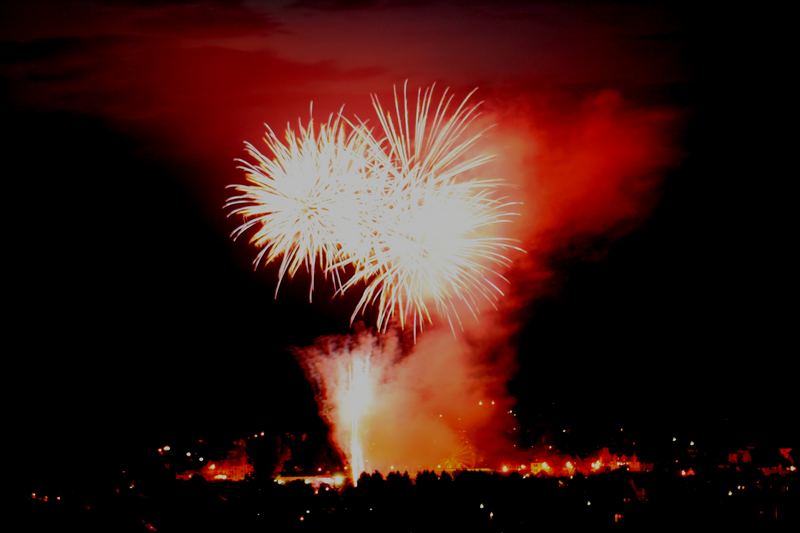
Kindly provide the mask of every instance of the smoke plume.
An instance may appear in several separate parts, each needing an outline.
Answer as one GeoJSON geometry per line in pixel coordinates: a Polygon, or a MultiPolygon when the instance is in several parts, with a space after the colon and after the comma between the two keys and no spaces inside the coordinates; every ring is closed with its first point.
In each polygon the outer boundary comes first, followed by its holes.
{"type": "Polygon", "coordinates": [[[663,174],[676,155],[671,139],[677,115],[671,110],[636,107],[624,101],[618,92],[603,91],[572,105],[561,103],[556,111],[538,99],[516,99],[504,107],[489,108],[488,118],[496,124],[486,147],[498,156],[491,171],[511,182],[511,194],[525,202],[512,233],[529,253],[517,257],[508,277],[513,281],[497,309],[484,308],[478,317],[464,319],[464,330],[454,336],[446,325],[427,329],[413,344],[396,331],[382,337],[364,329],[352,335],[320,338],[313,346],[296,351],[311,381],[316,385],[323,416],[331,424],[334,442],[346,457],[353,436],[336,398],[342,367],[357,358],[369,358],[373,383],[360,431],[366,471],[416,470],[428,468],[499,467],[500,462],[517,455],[514,448],[516,421],[512,413],[514,401],[505,388],[516,366],[515,337],[522,325],[523,310],[542,289],[543,282],[559,274],[548,269],[548,256],[576,239],[615,238],[632,229],[654,205],[663,174]]]}

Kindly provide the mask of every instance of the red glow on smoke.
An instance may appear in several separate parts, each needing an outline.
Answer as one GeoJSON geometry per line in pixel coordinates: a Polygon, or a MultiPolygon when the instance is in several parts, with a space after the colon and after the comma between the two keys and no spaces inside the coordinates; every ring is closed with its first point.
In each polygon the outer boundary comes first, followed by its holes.
{"type": "Polygon", "coordinates": [[[521,149],[514,177],[536,185],[536,195],[527,198],[536,215],[535,230],[592,230],[639,211],[637,187],[629,181],[662,164],[665,155],[658,144],[665,111],[627,106],[619,94],[634,94],[658,85],[682,81],[685,76],[673,53],[642,39],[634,48],[624,27],[635,27],[640,35],[669,33],[672,22],[654,7],[618,9],[611,5],[592,10],[552,5],[500,5],[490,11],[473,5],[438,4],[356,9],[357,18],[349,11],[273,9],[267,4],[201,2],[182,5],[151,3],[101,3],[101,9],[90,1],[73,4],[70,9],[14,8],[1,24],[9,40],[31,48],[30,59],[2,65],[0,73],[11,81],[11,95],[25,105],[96,115],[152,141],[149,150],[160,151],[200,171],[191,181],[216,215],[234,170],[231,160],[242,155],[242,141],[259,139],[264,121],[277,128],[306,114],[311,99],[320,117],[346,104],[348,112],[367,116],[369,92],[387,93],[392,84],[408,78],[414,87],[437,80],[463,94],[478,85],[488,106],[500,116],[496,133],[521,149]]]}
{"type": "Polygon", "coordinates": [[[320,339],[316,346],[300,351],[299,355],[312,382],[316,384],[321,412],[332,429],[332,436],[355,482],[362,472],[421,471],[451,471],[477,469],[536,476],[569,477],[579,474],[588,475],[622,469],[638,472],[650,470],[653,466],[642,462],[636,456],[612,455],[607,448],[586,457],[571,456],[548,449],[517,450],[514,443],[519,429],[511,398],[504,393],[502,380],[479,373],[485,362],[470,359],[469,345],[440,330],[438,335],[423,335],[419,343],[404,351],[394,335],[379,339],[366,332],[352,338],[336,337],[320,339]],[[364,371],[348,371],[351,360],[364,371]],[[369,397],[357,397],[366,390],[369,397]]]}
{"type": "Polygon", "coordinates": [[[639,106],[627,101],[618,91],[604,90],[590,95],[577,103],[559,101],[554,95],[517,98],[495,102],[491,117],[497,124],[494,143],[500,156],[497,163],[498,172],[516,185],[525,204],[518,230],[520,237],[534,255],[544,254],[576,237],[590,237],[610,232],[620,233],[645,216],[656,200],[655,194],[665,171],[678,155],[673,140],[680,119],[676,111],[665,108],[639,106]]]}
{"type": "MultiPolygon", "coordinates": [[[[538,294],[541,279],[549,276],[548,255],[578,239],[622,234],[645,216],[653,205],[665,170],[677,159],[672,139],[679,115],[674,109],[642,104],[649,88],[682,80],[671,53],[645,49],[653,44],[643,39],[634,47],[624,27],[635,26],[642,35],[669,33],[669,23],[650,7],[592,17],[593,11],[542,5],[527,10],[522,4],[490,11],[448,3],[429,7],[413,3],[396,12],[388,8],[326,14],[260,9],[246,3],[222,4],[204,2],[162,6],[145,3],[115,3],[102,8],[81,2],[64,17],[61,10],[17,10],[3,22],[10,40],[50,42],[61,39],[62,46],[32,59],[0,66],[13,98],[34,108],[64,110],[95,116],[143,139],[145,149],[180,162],[185,179],[223,229],[231,229],[222,211],[226,185],[239,177],[231,160],[242,155],[242,141],[259,139],[265,120],[277,128],[306,114],[312,99],[318,117],[347,106],[347,112],[366,116],[371,91],[387,96],[393,84],[409,78],[411,86],[423,86],[437,80],[463,94],[477,85],[485,102],[486,118],[497,125],[487,136],[488,147],[498,156],[492,172],[512,182],[525,204],[515,234],[530,254],[519,259],[510,275],[514,285],[498,311],[486,310],[478,321],[465,320],[465,332],[455,339],[448,330],[429,330],[413,348],[396,347],[380,354],[380,397],[365,420],[366,468],[379,470],[469,466],[537,472],[595,471],[619,458],[518,457],[513,453],[514,425],[506,414],[514,402],[504,387],[514,371],[516,355],[509,342],[519,328],[519,311],[538,294]]],[[[246,461],[229,458],[192,471],[209,479],[245,477],[246,461]]],[[[336,434],[339,429],[323,387],[319,401],[336,434]]],[[[319,384],[321,371],[303,353],[301,359],[319,384]]],[[[359,342],[324,339],[321,343],[359,342]]]]}

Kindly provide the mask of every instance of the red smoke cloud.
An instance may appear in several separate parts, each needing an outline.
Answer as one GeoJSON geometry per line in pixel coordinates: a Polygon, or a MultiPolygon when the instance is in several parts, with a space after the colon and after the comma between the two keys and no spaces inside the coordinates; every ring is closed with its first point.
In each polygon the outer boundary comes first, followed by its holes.
{"type": "Polygon", "coordinates": [[[378,340],[371,333],[320,339],[316,346],[297,352],[311,380],[317,384],[322,413],[332,425],[334,438],[346,457],[351,427],[341,419],[342,402],[336,399],[342,384],[335,379],[340,365],[353,357],[355,345],[372,360],[374,387],[361,428],[367,472],[372,470],[483,467],[496,468],[509,459],[524,463],[531,459],[514,448],[516,421],[508,412],[515,403],[504,388],[515,367],[514,337],[521,324],[519,313],[539,291],[539,277],[547,275],[547,255],[577,238],[618,236],[633,227],[653,205],[662,176],[677,154],[673,138],[678,121],[674,110],[636,107],[625,102],[618,92],[604,91],[591,95],[573,107],[559,110],[543,109],[518,97],[509,101],[494,100],[488,116],[496,125],[485,145],[499,156],[489,172],[504,176],[512,183],[512,195],[523,198],[522,217],[512,232],[530,253],[518,260],[510,273],[514,283],[497,309],[485,309],[477,319],[465,317],[464,330],[455,337],[445,325],[426,330],[415,344],[402,345],[391,332],[388,339],[378,340]]]}
{"type": "Polygon", "coordinates": [[[593,236],[618,229],[642,218],[657,199],[655,193],[668,166],[676,160],[677,151],[674,139],[679,117],[675,109],[639,106],[626,102],[618,91],[604,90],[589,95],[576,104],[549,104],[519,97],[492,103],[499,156],[499,172],[521,192],[525,203],[519,236],[531,251],[548,251],[576,236],[593,236]]]}
{"type": "Polygon", "coordinates": [[[574,6],[499,4],[490,10],[477,4],[457,5],[446,2],[401,6],[369,5],[353,10],[279,9],[266,5],[208,1],[177,5],[173,2],[107,3],[82,0],[65,11],[59,2],[39,2],[10,9],[0,24],[7,53],[14,61],[0,62],[0,76],[8,80],[12,97],[27,105],[47,109],[63,109],[100,116],[153,142],[151,148],[192,166],[192,186],[206,199],[210,214],[224,220],[217,207],[225,200],[223,186],[238,178],[230,160],[242,155],[242,141],[260,139],[265,121],[276,129],[306,113],[312,99],[319,117],[346,105],[348,113],[368,114],[370,91],[386,95],[392,84],[409,78],[412,86],[439,81],[463,94],[476,85],[500,119],[497,134],[522,150],[516,156],[527,170],[518,178],[537,181],[537,196],[528,199],[529,211],[538,213],[535,225],[559,226],[569,213],[571,227],[591,229],[611,218],[619,207],[635,212],[637,205],[621,205],[622,195],[612,188],[631,185],[631,179],[612,175],[640,173],[659,126],[649,110],[633,110],[606,88],[635,95],[654,86],[682,80],[676,47],[648,36],[668,34],[676,24],[654,7],[621,9],[613,4],[585,10],[574,6]],[[555,101],[582,93],[585,101],[577,106],[555,101]],[[592,188],[592,198],[579,198],[592,188]]]}
{"type": "MultiPolygon", "coordinates": [[[[656,200],[663,173],[677,158],[674,136],[680,114],[671,108],[646,104],[647,88],[681,80],[676,52],[660,41],[641,38],[670,31],[669,22],[650,8],[627,9],[623,18],[614,6],[581,10],[575,7],[503,5],[490,12],[478,6],[461,7],[445,3],[329,13],[248,7],[244,4],[128,5],[98,6],[89,1],[76,3],[69,15],[41,16],[52,11],[20,8],[2,23],[7,46],[19,47],[21,60],[0,64],[0,73],[9,83],[11,95],[24,105],[97,115],[152,141],[148,147],[185,163],[191,185],[206,201],[209,214],[223,224],[224,185],[240,179],[231,160],[242,155],[242,141],[259,139],[264,120],[279,130],[284,123],[305,115],[312,99],[319,117],[346,104],[348,112],[366,115],[371,91],[386,96],[392,84],[410,77],[412,87],[438,79],[462,95],[477,84],[486,103],[486,116],[497,124],[488,136],[488,147],[499,156],[492,172],[510,181],[525,204],[515,233],[530,254],[519,258],[510,276],[515,282],[499,310],[485,310],[478,320],[465,319],[465,331],[456,339],[447,328],[427,330],[413,347],[398,344],[381,352],[381,392],[371,424],[373,466],[385,470],[386,464],[432,464],[467,449],[487,462],[507,451],[514,434],[503,415],[513,402],[504,389],[514,367],[513,340],[520,310],[537,293],[550,253],[577,238],[620,235],[645,216],[656,200]]],[[[358,342],[324,339],[322,344],[358,342]]]]}
{"type": "Polygon", "coordinates": [[[380,338],[366,330],[352,336],[337,336],[318,339],[314,346],[296,351],[310,379],[316,386],[322,415],[331,426],[334,440],[345,458],[349,456],[353,431],[363,444],[366,471],[416,471],[426,469],[454,469],[481,466],[494,462],[511,448],[508,436],[513,430],[513,418],[508,412],[513,402],[505,391],[505,371],[513,362],[513,351],[508,349],[487,359],[487,349],[498,343],[484,341],[476,345],[476,339],[468,336],[453,337],[449,330],[434,330],[421,336],[416,344],[404,346],[393,330],[380,338]],[[367,360],[370,366],[367,390],[357,397],[358,408],[364,411],[357,428],[352,425],[352,406],[342,399],[343,389],[353,384],[345,382],[351,364],[367,360]]]}

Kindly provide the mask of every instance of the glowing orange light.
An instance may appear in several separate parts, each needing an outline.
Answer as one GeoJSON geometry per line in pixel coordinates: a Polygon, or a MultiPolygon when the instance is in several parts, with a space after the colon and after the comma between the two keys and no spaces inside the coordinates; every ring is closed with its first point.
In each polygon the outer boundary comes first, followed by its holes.
{"type": "Polygon", "coordinates": [[[206,461],[204,457],[198,457],[198,461],[208,463],[204,466],[199,466],[195,469],[191,469],[180,471],[176,473],[176,478],[186,480],[190,479],[195,475],[199,475],[209,481],[219,480],[242,481],[249,475],[253,474],[253,466],[249,463],[246,448],[246,442],[243,438],[233,443],[234,447],[229,451],[227,457],[212,462],[206,461]]]}

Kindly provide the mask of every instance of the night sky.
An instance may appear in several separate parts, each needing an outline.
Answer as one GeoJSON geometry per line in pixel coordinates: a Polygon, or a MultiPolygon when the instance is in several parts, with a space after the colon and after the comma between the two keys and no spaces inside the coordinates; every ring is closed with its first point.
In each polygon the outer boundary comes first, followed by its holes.
{"type": "Polygon", "coordinates": [[[788,91],[778,78],[789,68],[780,13],[697,9],[692,3],[404,2],[237,2],[56,0],[39,2],[4,2],[0,10],[0,115],[6,224],[5,241],[6,374],[13,438],[31,459],[33,476],[46,477],[77,458],[103,465],[171,439],[205,436],[227,438],[256,430],[323,433],[311,390],[289,350],[321,335],[348,332],[350,301],[331,300],[322,288],[309,305],[305,278],[284,285],[274,301],[275,269],[251,270],[252,249],[227,237],[235,225],[223,212],[227,184],[242,181],[233,159],[242,155],[242,140],[258,140],[264,122],[278,125],[307,114],[310,99],[320,117],[346,103],[350,112],[365,112],[372,91],[384,93],[406,78],[415,86],[437,81],[462,93],[477,85],[488,103],[549,124],[579,120],[582,107],[605,93],[624,100],[626,108],[669,116],[669,158],[632,214],[596,232],[554,230],[538,256],[548,275],[534,287],[518,336],[518,370],[508,386],[525,424],[582,425],[599,433],[623,423],[655,438],[677,432],[730,440],[733,444],[787,442],[793,433],[796,377],[786,368],[795,351],[796,297],[787,187],[795,172],[788,158],[796,151],[788,91]]]}

